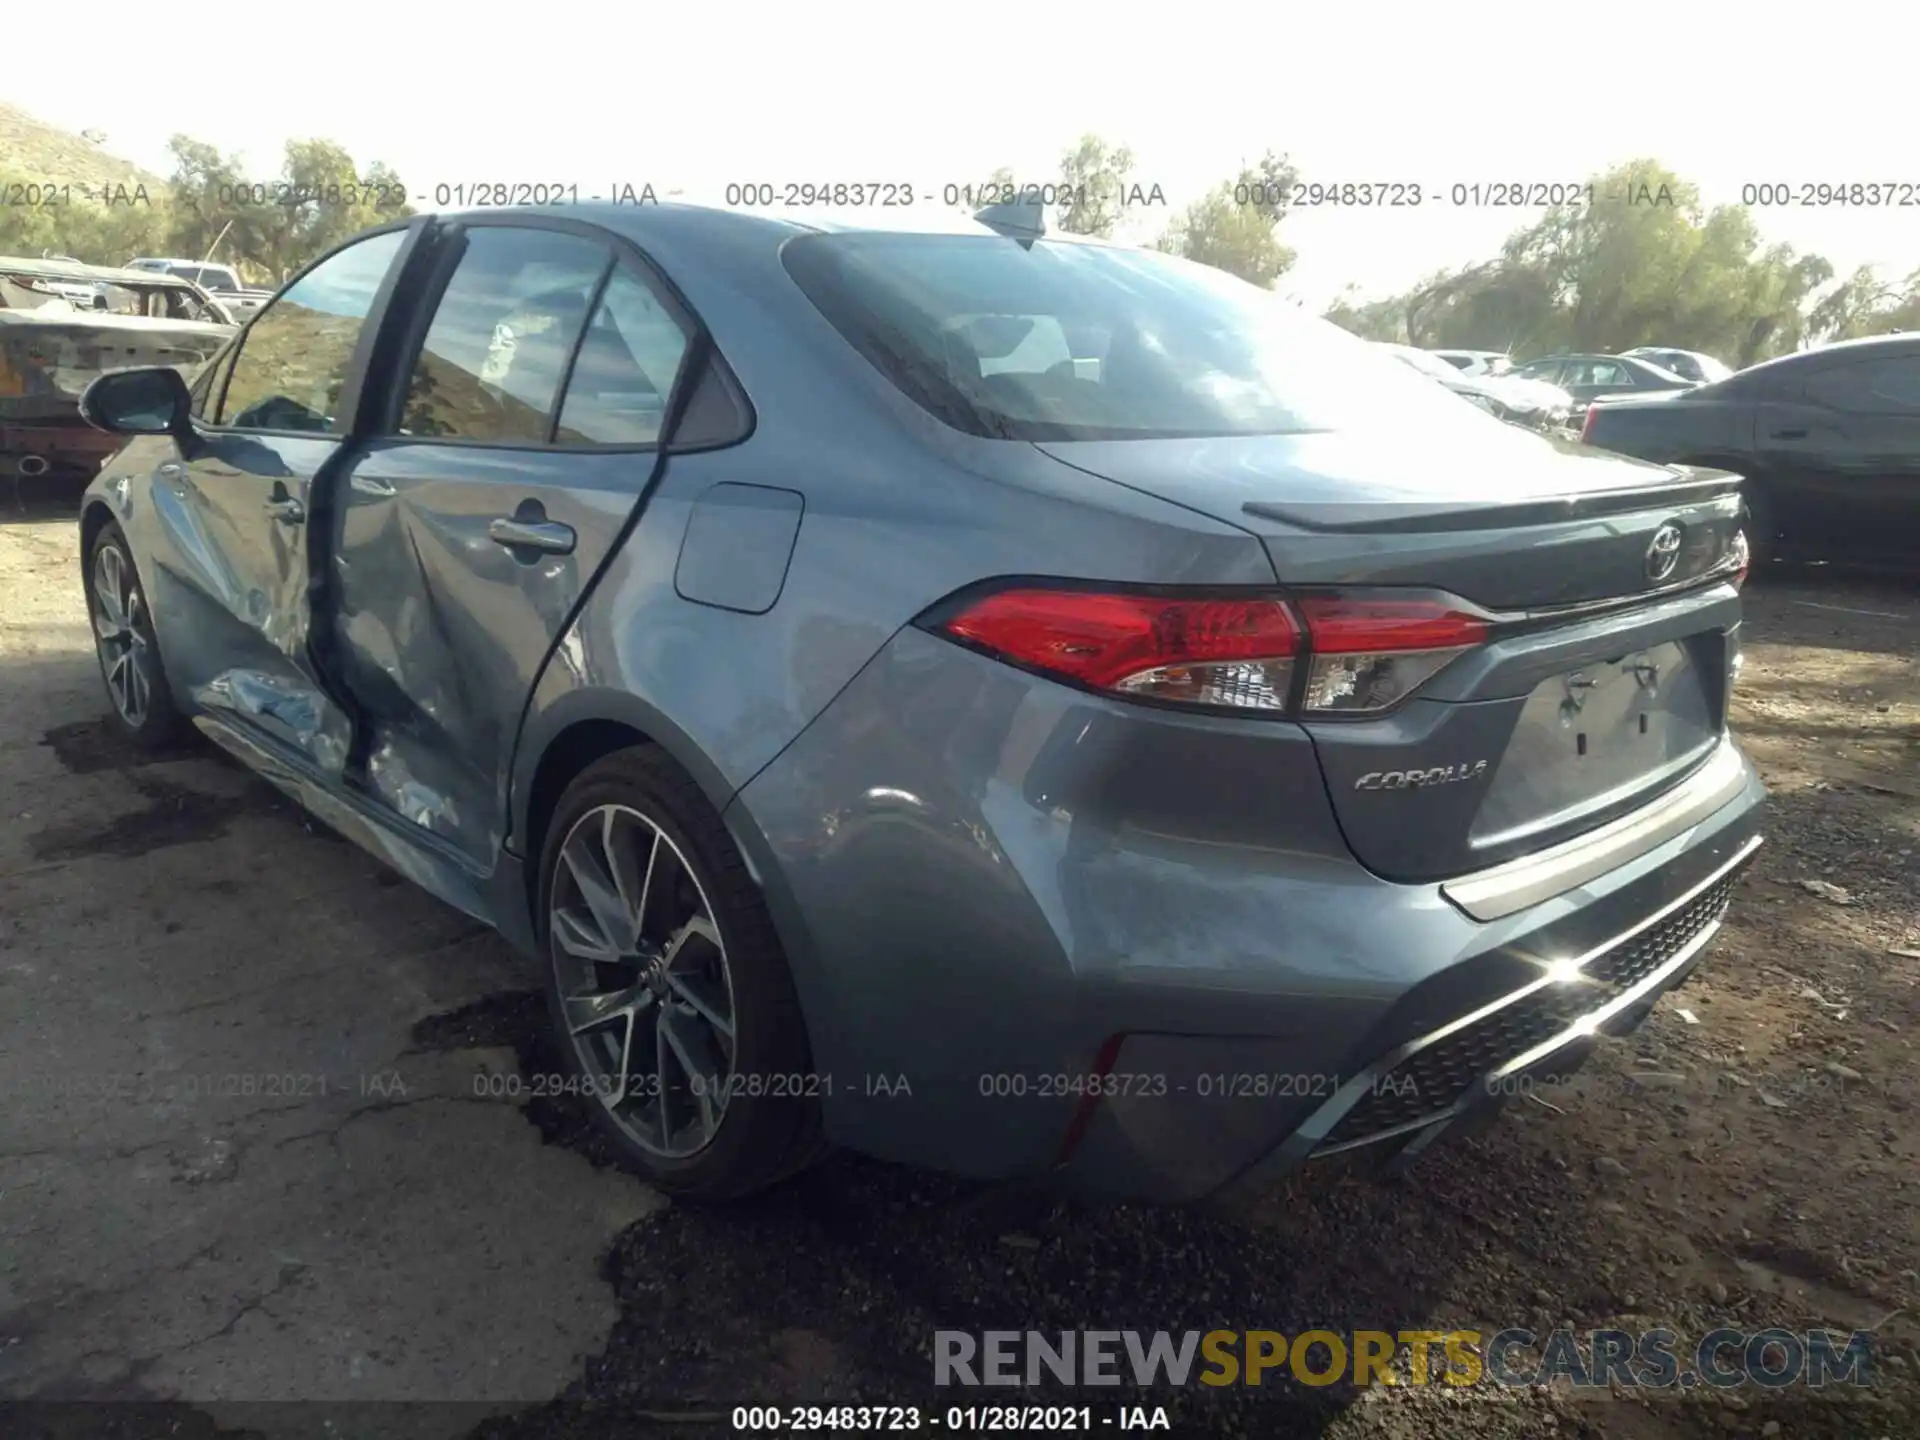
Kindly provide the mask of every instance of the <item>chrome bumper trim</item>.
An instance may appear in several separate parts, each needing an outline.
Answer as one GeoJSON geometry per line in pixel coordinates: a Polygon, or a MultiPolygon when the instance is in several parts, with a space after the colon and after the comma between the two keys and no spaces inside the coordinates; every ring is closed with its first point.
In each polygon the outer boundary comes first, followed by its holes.
{"type": "Polygon", "coordinates": [[[1749,781],[1747,765],[1731,739],[1724,739],[1716,752],[1686,781],[1637,811],[1556,846],[1441,884],[1441,894],[1474,920],[1497,920],[1559,895],[1649,851],[1708,818],[1736,798],[1749,781]]]}
{"type": "MultiPolygon", "coordinates": [[[[1319,1144],[1370,1089],[1406,1059],[1466,1027],[1562,980],[1544,976],[1384,1055],[1347,1082],[1295,1131],[1295,1140],[1317,1158],[1431,1126],[1454,1118],[1466,1108],[1466,1098],[1427,1117],[1324,1148],[1319,1144]]],[[[1595,1032],[1608,1020],[1647,997],[1697,954],[1723,924],[1724,913],[1648,976],[1558,1034],[1481,1078],[1481,1084],[1510,1075],[1566,1044],[1595,1032]]],[[[1644,919],[1571,962],[1570,969],[1580,970],[1682,909],[1749,861],[1764,842],[1763,835],[1750,837],[1733,856],[1697,884],[1644,919]]]]}

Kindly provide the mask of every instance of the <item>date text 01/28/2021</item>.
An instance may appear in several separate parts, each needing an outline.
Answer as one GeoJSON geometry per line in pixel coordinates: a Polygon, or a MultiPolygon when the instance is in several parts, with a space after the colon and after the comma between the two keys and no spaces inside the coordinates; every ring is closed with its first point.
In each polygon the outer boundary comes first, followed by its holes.
{"type": "Polygon", "coordinates": [[[1135,1405],[1071,1406],[966,1405],[923,1413],[920,1407],[893,1405],[789,1406],[734,1406],[730,1419],[735,1433],[761,1431],[785,1433],[822,1432],[900,1432],[919,1431],[1064,1433],[1078,1435],[1105,1428],[1120,1431],[1170,1431],[1172,1427],[1164,1407],[1135,1405]]]}

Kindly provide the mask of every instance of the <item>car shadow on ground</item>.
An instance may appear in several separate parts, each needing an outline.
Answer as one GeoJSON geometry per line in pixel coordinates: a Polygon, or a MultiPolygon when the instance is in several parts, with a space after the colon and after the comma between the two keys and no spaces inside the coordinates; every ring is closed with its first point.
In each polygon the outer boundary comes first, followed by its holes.
{"type": "MultiPolygon", "coordinates": [[[[551,1404],[479,1425],[472,1440],[541,1440],[587,1433],[584,1422],[720,1414],[739,1404],[902,1404],[930,1413],[958,1405],[1165,1407],[1181,1434],[1242,1424],[1246,1433],[1320,1434],[1356,1397],[1346,1384],[1308,1388],[1270,1371],[1259,1386],[1097,1389],[1050,1384],[1019,1389],[938,1387],[933,1380],[936,1331],[1140,1331],[1280,1330],[1290,1338],[1308,1329],[1397,1331],[1427,1317],[1446,1281],[1451,1245],[1433,1234],[1437,1223],[1484,1242],[1470,1218],[1435,1216],[1417,1188],[1347,1178],[1296,1183],[1235,1212],[1088,1204],[1025,1187],[984,1185],[839,1154],[771,1192],[725,1207],[674,1206],[629,1228],[608,1254],[605,1273],[619,1298],[623,1318],[575,1387],[551,1404]]],[[[539,993],[505,994],[416,1027],[422,1048],[513,1047],[528,1076],[562,1070],[539,993]]],[[[574,1147],[602,1166],[620,1163],[573,1097],[536,1097],[524,1112],[550,1143],[574,1147]]]]}
{"type": "Polygon", "coordinates": [[[68,476],[25,477],[10,469],[6,461],[0,457],[0,526],[55,522],[78,518],[80,498],[89,482],[88,478],[68,476]]]}

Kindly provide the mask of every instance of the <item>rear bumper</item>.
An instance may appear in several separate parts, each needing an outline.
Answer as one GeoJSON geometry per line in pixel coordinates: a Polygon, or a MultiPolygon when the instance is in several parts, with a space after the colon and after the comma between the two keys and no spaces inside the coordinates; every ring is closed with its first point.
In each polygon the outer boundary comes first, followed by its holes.
{"type": "Polygon", "coordinates": [[[1560,855],[1550,878],[1509,876],[1481,920],[1433,884],[1387,882],[1355,862],[1337,825],[1306,732],[1284,723],[1191,718],[1073,692],[916,632],[903,632],[729,808],[727,818],[762,886],[792,964],[813,1047],[830,1139],[867,1153],[984,1178],[1026,1177],[1103,1195],[1179,1203],[1273,1178],[1316,1154],[1435,1135],[1476,1107],[1476,1084],[1552,1038],[1560,1041],[1529,1063],[1565,1061],[1589,1040],[1568,1030],[1590,1015],[1594,1032],[1625,1024],[1697,961],[1756,842],[1763,787],[1749,763],[1728,745],[1710,806],[1613,844],[1602,866],[1560,855]]]}
{"type": "Polygon", "coordinates": [[[48,474],[91,480],[104,460],[125,443],[125,439],[96,429],[75,417],[71,422],[28,423],[0,422],[0,473],[25,475],[48,474]]]}
{"type": "Polygon", "coordinates": [[[1281,1145],[1225,1188],[1249,1193],[1305,1161],[1361,1150],[1398,1161],[1410,1160],[1452,1130],[1503,1104],[1528,1076],[1569,1074],[1586,1061],[1599,1037],[1627,1035],[1644,1020],[1660,996],[1681,985],[1697,966],[1725,918],[1735,884],[1763,842],[1753,833],[1700,882],[1595,952],[1563,960],[1567,973],[1542,977],[1378,1056],[1302,1122],[1281,1145]]]}
{"type": "Polygon", "coordinates": [[[1335,1067],[1305,1069],[1271,1047],[1245,1046],[1230,1055],[1216,1042],[1186,1037],[1127,1037],[1114,1068],[1127,1075],[1149,1063],[1167,1077],[1168,1098],[1102,1100],[1102,1111],[1058,1179],[1079,1188],[1167,1201],[1254,1192],[1308,1161],[1352,1151],[1370,1158],[1409,1158],[1519,1089],[1516,1077],[1577,1069],[1600,1036],[1624,1033],[1694,970],[1723,921],[1734,886],[1759,847],[1760,782],[1743,760],[1746,785],[1694,831],[1669,839],[1602,879],[1517,917],[1523,927],[1494,947],[1435,967],[1347,1049],[1335,1067]]]}

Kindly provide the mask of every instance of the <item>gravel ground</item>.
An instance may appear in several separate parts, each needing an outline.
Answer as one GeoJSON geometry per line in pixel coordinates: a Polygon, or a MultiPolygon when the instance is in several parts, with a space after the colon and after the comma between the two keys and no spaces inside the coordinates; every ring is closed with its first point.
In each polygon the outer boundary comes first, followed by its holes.
{"type": "Polygon", "coordinates": [[[1913,1048],[1920,1006],[1920,592],[1904,584],[1795,571],[1754,586],[1735,723],[1772,789],[1770,839],[1696,979],[1569,1082],[1428,1159],[1403,1183],[1311,1174],[1231,1214],[1080,1206],[838,1156],[777,1193],[722,1212],[666,1206],[613,1166],[566,1101],[459,1103],[474,1072],[552,1072],[531,975],[497,943],[307,825],[269,791],[205,753],[137,768],[105,738],[67,520],[0,517],[0,795],[16,839],[0,851],[0,1058],[73,1056],[51,1012],[88,1005],[88,1037],[147,1075],[201,1063],[196,1049],[257,1028],[298,1063],[410,1077],[406,1100],[352,1093],[326,1103],[133,1113],[155,1165],[98,1169],[142,1144],[9,1103],[0,1129],[0,1400],[111,1396],[119,1406],[0,1413],[0,1435],[469,1435],[475,1440],[732,1433],[727,1414],[741,1401],[949,1405],[930,1380],[935,1329],[1332,1329],[1671,1328],[1689,1341],[1716,1327],[1874,1328],[1879,1368],[1874,1396],[1738,1391],[1605,1395],[1269,1385],[1110,1397],[1165,1408],[1176,1433],[1364,1437],[1920,1436],[1920,1136],[1913,1048]],[[264,916],[328,895],[321,944],[283,923],[275,941],[330,969],[303,1004],[226,1004],[236,964],[257,968],[264,916]],[[165,955],[214,988],[163,1034],[149,1010],[99,1006],[97,993],[132,987],[165,955]],[[285,1221],[211,1199],[249,1174],[225,1155],[308,1154],[308,1167],[269,1193],[285,1221]],[[468,1341],[376,1391],[344,1380],[355,1356],[404,1354],[448,1325],[468,1341]],[[321,1241],[382,1204],[430,1219],[351,1246],[321,1241]],[[78,1235],[118,1256],[75,1302],[73,1267],[48,1260],[78,1235]],[[86,990],[35,987],[40,970],[64,953],[93,955],[86,990]],[[183,1336],[138,1321],[188,1291],[208,1292],[183,1336]],[[342,1137],[391,1125],[393,1149],[359,1157],[342,1137]],[[351,1412],[338,1404],[430,1395],[440,1406],[351,1412]],[[88,1199],[117,1184],[146,1198],[92,1215],[88,1199]],[[167,1234],[204,1253],[194,1262],[152,1252],[167,1234]],[[65,1209],[20,1209],[37,1188],[61,1195],[65,1209]],[[330,1197],[303,1210],[288,1201],[294,1183],[330,1197]]]}

